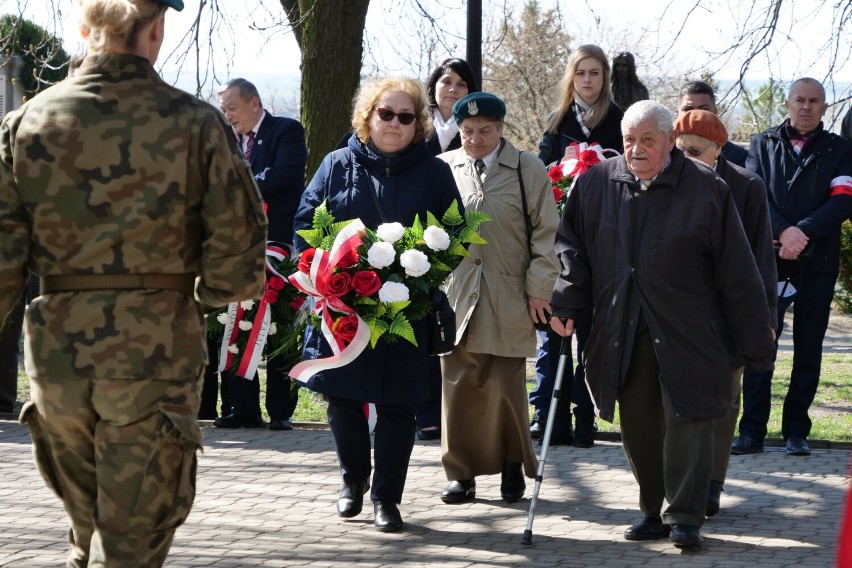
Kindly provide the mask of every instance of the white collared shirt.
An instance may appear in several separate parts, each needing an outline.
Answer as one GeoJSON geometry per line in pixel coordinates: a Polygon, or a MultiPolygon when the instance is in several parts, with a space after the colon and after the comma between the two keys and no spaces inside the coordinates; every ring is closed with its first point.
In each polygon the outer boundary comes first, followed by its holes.
{"type": "MultiPolygon", "coordinates": [[[[255,133],[255,144],[259,143],[257,136],[261,124],[266,115],[266,111],[264,110],[260,118],[251,131],[255,133]]],[[[242,152],[245,154],[247,147],[248,135],[240,136],[240,143],[242,152]]]]}

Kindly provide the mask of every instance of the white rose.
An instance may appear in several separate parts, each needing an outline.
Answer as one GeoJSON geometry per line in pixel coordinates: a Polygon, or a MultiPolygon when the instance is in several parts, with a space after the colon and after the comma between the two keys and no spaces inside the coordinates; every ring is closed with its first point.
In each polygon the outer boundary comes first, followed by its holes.
{"type": "Polygon", "coordinates": [[[246,300],[240,302],[240,307],[244,310],[249,310],[253,309],[254,305],[254,301],[252,300],[246,300]]]}
{"type": "Polygon", "coordinates": [[[387,303],[394,302],[405,301],[409,300],[409,290],[405,284],[393,282],[385,282],[380,289],[378,294],[380,301],[387,303]]]}
{"type": "Polygon", "coordinates": [[[402,224],[396,222],[391,223],[384,223],[378,226],[376,233],[379,238],[388,243],[393,243],[400,239],[403,236],[405,229],[402,224]]]}
{"type": "Polygon", "coordinates": [[[430,226],[425,229],[423,238],[429,248],[436,251],[446,250],[450,244],[450,237],[444,229],[436,226],[430,226]]]}
{"type": "Polygon", "coordinates": [[[404,268],[407,275],[414,277],[418,277],[427,273],[431,266],[426,255],[422,252],[414,249],[408,249],[400,255],[400,265],[404,268]]]}
{"type": "Polygon", "coordinates": [[[223,312],[217,315],[217,321],[222,324],[225,325],[227,324],[229,320],[229,316],[227,312],[223,312]]]}
{"type": "Polygon", "coordinates": [[[227,347],[229,352],[235,355],[239,353],[239,349],[237,345],[236,344],[232,344],[227,347]]]}
{"type": "Polygon", "coordinates": [[[271,322],[269,326],[268,333],[268,335],[275,335],[277,332],[277,325],[275,322],[271,322]]]}
{"type": "Polygon", "coordinates": [[[251,322],[247,320],[241,320],[238,325],[241,330],[243,331],[247,331],[251,330],[252,326],[252,322],[251,322]]]}
{"type": "Polygon", "coordinates": [[[387,267],[393,263],[395,258],[395,251],[393,245],[387,242],[377,242],[372,245],[368,251],[367,259],[369,264],[373,267],[378,269],[387,267]]]}

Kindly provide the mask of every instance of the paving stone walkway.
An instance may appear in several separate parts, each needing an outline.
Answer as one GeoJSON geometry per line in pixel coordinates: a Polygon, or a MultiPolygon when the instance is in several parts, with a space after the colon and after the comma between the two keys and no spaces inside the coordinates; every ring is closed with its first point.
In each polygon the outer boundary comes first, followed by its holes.
{"type": "MultiPolygon", "coordinates": [[[[833,567],[839,521],[849,483],[849,450],[817,448],[809,458],[786,457],[781,448],[767,448],[766,454],[732,457],[721,513],[704,524],[705,551],[685,554],[665,541],[641,544],[622,540],[623,529],[639,518],[637,490],[619,442],[600,442],[592,449],[554,447],[550,452],[533,528],[533,545],[521,545],[530,499],[509,505],[499,499],[499,476],[479,478],[476,503],[453,506],[442,504],[438,496],[446,481],[440,463],[439,442],[416,442],[401,510],[408,529],[400,534],[385,534],[375,531],[371,506],[351,521],[338,518],[333,505],[340,484],[330,432],[299,429],[289,432],[204,428],[205,450],[199,461],[197,500],[187,523],[178,530],[167,567],[403,567],[440,566],[446,568],[481,566],[604,567],[658,566],[663,567],[833,567]]],[[[13,421],[0,421],[0,567],[54,567],[64,565],[66,517],[58,501],[45,487],[33,463],[27,430],[13,421]]]]}

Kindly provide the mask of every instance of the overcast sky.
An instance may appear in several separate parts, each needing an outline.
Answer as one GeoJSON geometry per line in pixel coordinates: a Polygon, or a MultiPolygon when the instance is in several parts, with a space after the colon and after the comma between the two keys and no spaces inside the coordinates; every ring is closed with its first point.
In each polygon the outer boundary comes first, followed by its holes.
{"type": "MultiPolygon", "coordinates": [[[[716,70],[716,78],[721,81],[736,79],[742,59],[739,55],[728,62],[713,59],[708,53],[720,51],[730,44],[739,26],[748,24],[749,9],[766,5],[770,0],[743,2],[739,0],[598,0],[539,0],[542,8],[559,7],[576,44],[598,43],[612,54],[627,47],[637,53],[646,73],[665,73],[669,69],[660,69],[657,58],[666,51],[665,66],[674,68],[674,74],[709,66],[716,70]],[[687,12],[696,5],[688,25],[673,44],[687,12]]],[[[226,0],[218,3],[227,13],[233,32],[211,40],[216,48],[217,73],[225,74],[225,63],[230,61],[230,76],[243,76],[256,82],[259,88],[284,103],[298,101],[299,51],[292,34],[283,27],[272,27],[285,19],[279,0],[226,0]],[[271,28],[265,31],[252,30],[253,25],[271,28]]],[[[815,38],[823,39],[830,28],[831,8],[815,10],[823,2],[784,2],[778,29],[790,39],[768,51],[772,62],[759,58],[747,77],[762,83],[771,74],[787,82],[805,74],[824,81],[830,62],[815,55],[815,38]]],[[[368,14],[367,41],[371,50],[380,55],[370,63],[386,72],[416,74],[418,70],[405,70],[405,63],[394,57],[400,46],[409,41],[422,21],[398,8],[406,0],[372,0],[368,14]]],[[[183,39],[197,15],[198,0],[185,0],[186,8],[181,14],[170,10],[167,20],[167,37],[160,59],[165,79],[191,89],[195,80],[194,63],[185,64],[178,78],[174,60],[166,58],[183,39]]],[[[62,8],[61,29],[57,30],[71,53],[81,52],[71,0],[0,0],[0,7],[4,12],[15,11],[21,6],[28,17],[41,24],[55,3],[62,8]]],[[[458,0],[420,0],[443,29],[447,30],[455,52],[446,55],[464,56],[465,2],[458,0]]],[[[849,96],[852,66],[847,58],[833,80],[840,85],[827,94],[828,103],[849,96]]],[[[485,20],[492,21],[502,13],[503,0],[483,0],[485,20]]],[[[849,54],[852,30],[841,35],[841,44],[849,54]]],[[[520,5],[522,0],[508,0],[510,5],[520,5]]],[[[220,76],[217,82],[224,82],[229,76],[220,76]]]]}

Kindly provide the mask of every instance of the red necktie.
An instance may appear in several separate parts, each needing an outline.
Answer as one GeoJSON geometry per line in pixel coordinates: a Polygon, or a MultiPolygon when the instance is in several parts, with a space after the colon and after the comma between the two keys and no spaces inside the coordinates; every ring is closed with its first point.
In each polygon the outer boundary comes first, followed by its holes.
{"type": "Polygon", "coordinates": [[[247,134],[246,147],[244,153],[244,157],[246,161],[250,161],[252,155],[254,144],[255,132],[251,131],[247,134]]]}

